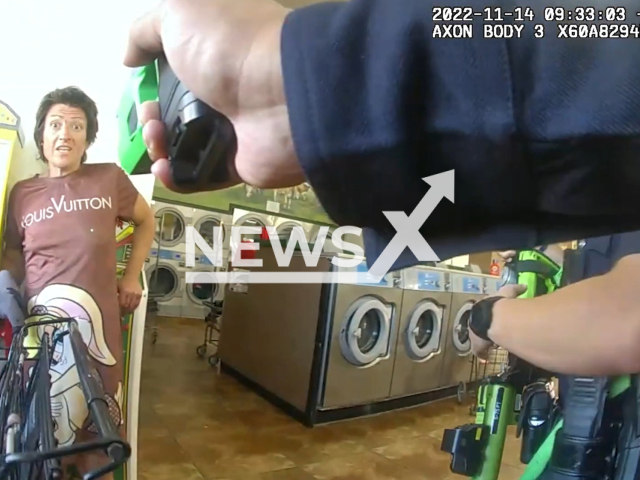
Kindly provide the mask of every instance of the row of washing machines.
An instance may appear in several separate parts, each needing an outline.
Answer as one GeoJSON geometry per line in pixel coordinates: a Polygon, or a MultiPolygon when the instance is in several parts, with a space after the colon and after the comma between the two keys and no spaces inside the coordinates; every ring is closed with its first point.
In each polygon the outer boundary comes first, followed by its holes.
{"type": "MultiPolygon", "coordinates": [[[[252,284],[236,292],[228,288],[224,311],[224,322],[218,350],[223,366],[243,377],[302,414],[313,416],[310,412],[334,410],[401,398],[459,385],[470,381],[472,365],[468,327],[471,306],[479,299],[498,290],[500,279],[493,276],[442,268],[420,266],[390,273],[379,283],[371,283],[365,275],[359,275],[356,283],[264,285],[252,284]]],[[[325,256],[314,269],[339,271],[329,256],[325,256]]],[[[297,271],[305,268],[303,258],[295,258],[290,269],[297,271]]],[[[367,273],[365,260],[355,268],[360,273],[367,273]]],[[[264,257],[266,267],[274,260],[264,257]]]]}
{"type": "Polygon", "coordinates": [[[497,291],[501,279],[492,276],[428,267],[417,267],[403,270],[396,275],[389,275],[380,284],[339,285],[335,290],[329,345],[331,351],[328,357],[321,407],[327,409],[417,394],[466,383],[471,380],[472,359],[468,323],[472,305],[481,298],[497,291]]]}
{"type": "MultiPolygon", "coordinates": [[[[319,230],[318,226],[263,213],[237,209],[231,213],[206,210],[155,201],[152,201],[156,224],[156,232],[149,256],[146,260],[146,274],[151,294],[158,302],[158,316],[189,318],[205,318],[208,308],[202,304],[206,301],[222,301],[225,293],[224,285],[208,283],[186,283],[186,272],[199,272],[224,271],[226,266],[217,267],[196,247],[195,267],[186,267],[186,227],[192,225],[209,245],[213,245],[213,237],[214,227],[222,227],[223,251],[223,265],[228,264],[231,248],[231,238],[230,227],[234,225],[256,227],[275,226],[280,236],[289,236],[293,227],[303,227],[308,241],[312,240],[319,230]]],[[[244,238],[259,237],[247,234],[244,238]]]]}

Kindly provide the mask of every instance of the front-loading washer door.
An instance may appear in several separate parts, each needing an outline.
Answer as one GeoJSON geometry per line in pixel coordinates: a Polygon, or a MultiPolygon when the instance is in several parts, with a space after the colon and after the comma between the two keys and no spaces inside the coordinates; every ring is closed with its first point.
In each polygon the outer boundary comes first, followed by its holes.
{"type": "Polygon", "coordinates": [[[167,265],[160,264],[156,267],[154,266],[147,270],[148,275],[149,295],[156,297],[157,302],[163,302],[172,299],[176,294],[180,284],[177,271],[173,268],[167,265]]]}
{"type": "Polygon", "coordinates": [[[207,243],[208,245],[213,246],[217,240],[218,241],[225,242],[225,232],[222,223],[219,219],[214,216],[206,216],[199,219],[196,223],[195,227],[198,232],[207,243]],[[216,238],[215,232],[216,227],[221,227],[220,234],[221,238],[216,238]]]}
{"type": "Polygon", "coordinates": [[[155,242],[162,247],[168,247],[175,246],[182,242],[186,232],[186,224],[185,219],[179,211],[170,207],[166,207],[157,211],[155,215],[155,242]]]}
{"type": "Polygon", "coordinates": [[[471,309],[474,303],[473,300],[464,304],[458,311],[454,320],[452,327],[453,344],[457,354],[462,356],[467,355],[471,352],[471,345],[469,335],[469,328],[468,324],[470,319],[471,309]]]}
{"type": "Polygon", "coordinates": [[[187,291],[188,295],[192,302],[199,305],[203,305],[204,300],[205,301],[211,302],[215,301],[218,294],[219,288],[219,284],[206,282],[208,283],[192,283],[187,286],[187,291]]]}
{"type": "MultiPolygon", "coordinates": [[[[278,237],[287,241],[290,241],[294,230],[298,230],[302,228],[302,226],[294,222],[285,222],[278,226],[276,230],[278,237]]],[[[305,237],[306,240],[306,234],[305,237]]]]}
{"type": "Polygon", "coordinates": [[[424,300],[416,305],[410,316],[405,333],[406,350],[408,355],[411,359],[419,362],[427,360],[433,356],[440,348],[441,331],[442,327],[443,308],[429,300],[424,300]]]}
{"type": "Polygon", "coordinates": [[[353,303],[345,315],[340,333],[340,341],[342,353],[346,360],[350,363],[357,366],[366,366],[371,364],[388,353],[390,340],[392,308],[387,306],[381,301],[372,297],[363,297],[353,303]]]}

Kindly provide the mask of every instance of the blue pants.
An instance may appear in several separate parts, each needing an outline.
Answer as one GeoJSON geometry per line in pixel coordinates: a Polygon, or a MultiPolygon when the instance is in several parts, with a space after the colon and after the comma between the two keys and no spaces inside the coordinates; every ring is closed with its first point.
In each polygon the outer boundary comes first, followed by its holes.
{"type": "Polygon", "coordinates": [[[640,230],[635,232],[592,238],[584,241],[580,249],[584,257],[584,270],[580,278],[576,278],[571,280],[576,281],[608,273],[618,260],[627,255],[640,253],[640,230]]]}
{"type": "MultiPolygon", "coordinates": [[[[580,269],[570,269],[565,271],[569,276],[569,283],[574,283],[586,279],[605,274],[611,270],[618,260],[628,255],[640,253],[640,231],[621,234],[592,238],[581,243],[579,250],[580,260],[580,269]]],[[[568,378],[560,375],[559,382],[559,388],[560,402],[562,406],[562,392],[568,388],[568,378]]],[[[555,474],[546,470],[538,480],[555,480],[559,478],[565,479],[565,476],[555,474]]]]}
{"type": "MultiPolygon", "coordinates": [[[[610,271],[618,260],[628,255],[633,254],[640,253],[640,231],[636,231],[628,233],[592,238],[580,243],[580,253],[583,257],[582,267],[584,268],[579,272],[572,272],[571,283],[605,274],[610,271]]],[[[562,376],[559,380],[560,401],[564,383],[566,386],[566,381],[562,376]]]]}

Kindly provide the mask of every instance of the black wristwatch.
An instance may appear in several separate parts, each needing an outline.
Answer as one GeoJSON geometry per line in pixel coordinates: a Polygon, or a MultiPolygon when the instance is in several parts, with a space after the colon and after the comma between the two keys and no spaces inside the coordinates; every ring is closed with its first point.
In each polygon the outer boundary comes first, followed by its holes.
{"type": "Polygon", "coordinates": [[[469,321],[469,329],[477,336],[490,342],[491,340],[488,336],[488,332],[492,324],[493,316],[493,307],[496,302],[505,298],[500,296],[491,296],[478,301],[472,306],[469,321]]]}

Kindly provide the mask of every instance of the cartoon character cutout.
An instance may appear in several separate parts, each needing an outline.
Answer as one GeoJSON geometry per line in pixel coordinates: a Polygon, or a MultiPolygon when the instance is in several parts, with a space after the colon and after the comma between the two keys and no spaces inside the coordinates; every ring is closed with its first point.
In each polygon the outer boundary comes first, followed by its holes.
{"type": "Polygon", "coordinates": [[[116,221],[116,241],[117,249],[126,245],[132,244],[133,238],[134,224],[131,222],[125,221],[119,218],[116,221]]]}
{"type": "MultiPolygon", "coordinates": [[[[103,365],[112,366],[117,363],[105,340],[102,313],[92,296],[84,290],[70,285],[54,284],[46,287],[37,295],[31,298],[28,303],[28,310],[35,321],[52,320],[59,318],[73,318],[77,321],[79,331],[91,357],[103,365]]],[[[80,383],[69,336],[65,335],[61,341],[57,342],[49,372],[51,376],[51,408],[56,425],[55,434],[60,446],[71,445],[75,440],[77,431],[82,428],[89,416],[87,405],[80,383]]],[[[116,426],[123,424],[121,400],[122,395],[117,393],[116,398],[104,393],[116,426]]],[[[36,346],[43,334],[47,332],[51,335],[56,328],[65,331],[68,327],[66,323],[38,327],[35,335],[30,337],[31,346],[36,346]]],[[[118,385],[118,392],[122,392],[122,386],[118,385]]],[[[95,431],[95,427],[90,426],[89,430],[95,431]]]]}

